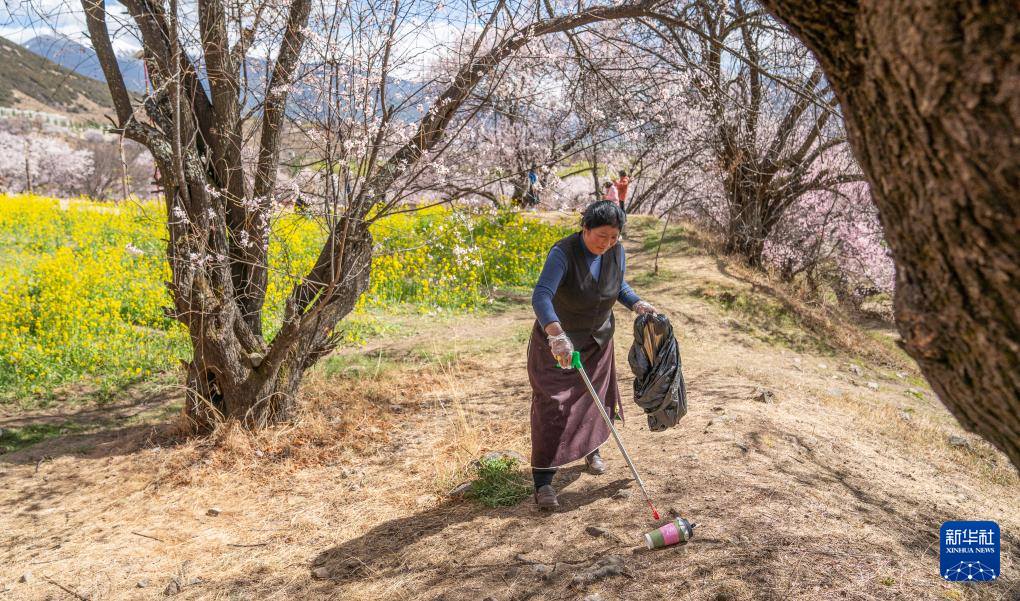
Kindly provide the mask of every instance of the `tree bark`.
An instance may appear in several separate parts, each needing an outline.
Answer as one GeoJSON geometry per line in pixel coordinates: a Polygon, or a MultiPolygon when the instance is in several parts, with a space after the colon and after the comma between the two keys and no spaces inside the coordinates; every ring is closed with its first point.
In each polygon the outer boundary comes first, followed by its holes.
{"type": "Polygon", "coordinates": [[[869,180],[897,268],[895,312],[904,347],[916,361],[940,398],[960,423],[1006,453],[1014,465],[1020,468],[1020,153],[1020,22],[1016,0],[900,0],[766,0],[766,6],[815,52],[840,101],[853,148],[869,180]]]}

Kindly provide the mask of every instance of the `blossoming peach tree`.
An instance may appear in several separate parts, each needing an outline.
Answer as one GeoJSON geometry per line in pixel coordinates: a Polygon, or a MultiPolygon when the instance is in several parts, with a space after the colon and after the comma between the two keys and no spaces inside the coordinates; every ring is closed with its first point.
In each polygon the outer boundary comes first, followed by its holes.
{"type": "Polygon", "coordinates": [[[107,10],[103,0],[82,0],[88,31],[114,100],[116,130],[146,146],[155,158],[166,203],[172,315],[188,328],[194,354],[187,368],[187,412],[200,427],[229,416],[255,427],[291,418],[304,372],[339,343],[334,328],[352,309],[369,284],[373,243],[368,227],[373,220],[399,210],[418,177],[442,169],[444,147],[459,131],[449,129],[475,88],[530,41],[599,22],[638,17],[654,10],[655,0],[600,5],[538,6],[530,3],[363,0],[348,2],[200,0],[196,2],[123,0],[127,15],[107,10]],[[280,162],[296,160],[297,173],[320,178],[314,200],[324,227],[318,258],[287,295],[280,327],[270,339],[263,334],[263,318],[273,204],[278,199],[280,162]],[[139,103],[127,92],[114,50],[112,31],[126,30],[139,35],[152,91],[139,103]],[[297,139],[314,149],[299,156],[290,150],[297,139]],[[445,66],[422,79],[439,58],[445,66]]]}

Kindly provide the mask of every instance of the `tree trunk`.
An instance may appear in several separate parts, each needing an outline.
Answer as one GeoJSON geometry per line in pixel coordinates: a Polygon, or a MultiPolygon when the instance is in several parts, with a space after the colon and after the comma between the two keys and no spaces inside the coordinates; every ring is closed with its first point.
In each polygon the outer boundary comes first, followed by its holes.
{"type": "Polygon", "coordinates": [[[361,294],[368,288],[371,257],[372,239],[366,226],[350,231],[343,243],[343,257],[327,267],[350,274],[341,285],[325,290],[318,297],[321,301],[303,314],[291,317],[297,325],[293,335],[280,333],[269,348],[260,345],[248,328],[237,300],[220,298],[201,285],[192,297],[192,309],[204,317],[191,319],[189,325],[194,354],[187,370],[188,391],[185,411],[199,429],[206,429],[225,419],[236,419],[253,429],[290,420],[295,412],[299,388],[306,370],[335,347],[336,341],[331,330],[352,310],[361,294]]]}
{"type": "Polygon", "coordinates": [[[966,429],[977,433],[1007,454],[1014,465],[1020,467],[1020,216],[1020,22],[1015,1],[829,0],[767,0],[768,8],[816,53],[839,98],[854,151],[867,175],[897,267],[895,313],[906,351],[914,358],[940,398],[966,429]]]}
{"type": "Polygon", "coordinates": [[[740,255],[751,267],[762,268],[763,262],[764,244],[770,233],[764,218],[767,202],[761,184],[755,181],[751,170],[745,163],[731,168],[733,174],[726,183],[727,202],[729,211],[729,219],[725,244],[725,252],[740,255]]]}
{"type": "Polygon", "coordinates": [[[739,255],[750,267],[761,268],[763,264],[764,245],[767,235],[760,220],[755,218],[756,212],[753,207],[731,204],[731,213],[725,240],[724,249],[726,253],[739,255]]]}
{"type": "Polygon", "coordinates": [[[189,363],[187,377],[188,388],[187,401],[187,415],[203,430],[221,420],[234,418],[251,427],[260,427],[289,420],[294,413],[298,390],[303,377],[299,359],[285,362],[272,374],[262,374],[250,368],[250,364],[210,361],[189,363]]]}

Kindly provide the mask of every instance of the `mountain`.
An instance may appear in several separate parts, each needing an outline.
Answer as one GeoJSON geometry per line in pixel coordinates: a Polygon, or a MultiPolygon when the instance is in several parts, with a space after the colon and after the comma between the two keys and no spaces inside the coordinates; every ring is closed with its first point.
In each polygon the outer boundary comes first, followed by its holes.
{"type": "MultiPolygon", "coordinates": [[[[24,43],[24,46],[33,52],[78,74],[105,82],[105,77],[97,56],[93,49],[68,39],[55,36],[44,35],[35,37],[24,43]]],[[[141,92],[145,91],[145,72],[142,60],[128,56],[120,56],[118,62],[128,91],[141,92]]]]}
{"type": "MultiPolygon", "coordinates": [[[[68,39],[55,36],[44,35],[32,38],[23,46],[40,58],[60,66],[86,79],[106,82],[96,53],[90,48],[68,39]]],[[[272,66],[264,59],[249,57],[245,59],[244,84],[251,92],[245,96],[245,109],[258,111],[272,66]]],[[[293,89],[287,114],[295,118],[322,118],[321,91],[314,86],[298,83],[293,89]],[[302,110],[298,107],[302,105],[315,107],[312,111],[302,110]]],[[[117,59],[128,90],[134,92],[145,92],[145,74],[142,60],[128,56],[122,56],[117,59]]],[[[387,82],[387,100],[391,103],[399,103],[409,96],[414,96],[421,88],[420,82],[390,77],[387,82]]],[[[413,121],[420,116],[414,102],[397,114],[397,119],[413,121]]],[[[110,98],[103,83],[104,98],[110,98]]],[[[205,74],[200,72],[199,77],[205,83],[205,74]]],[[[4,40],[8,46],[13,44],[4,40]]]]}
{"type": "Polygon", "coordinates": [[[87,117],[99,120],[101,114],[112,112],[112,101],[106,85],[102,82],[76,73],[0,36],[0,107],[5,107],[63,114],[80,117],[87,117]]]}

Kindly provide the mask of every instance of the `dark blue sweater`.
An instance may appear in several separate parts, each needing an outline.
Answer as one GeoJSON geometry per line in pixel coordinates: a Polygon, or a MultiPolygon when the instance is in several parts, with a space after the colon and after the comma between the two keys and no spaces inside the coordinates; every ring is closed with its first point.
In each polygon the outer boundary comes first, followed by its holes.
{"type": "MultiPolygon", "coordinates": [[[[562,283],[567,271],[568,259],[565,253],[559,247],[553,247],[548,256],[538,281],[533,291],[532,302],[533,308],[542,328],[550,323],[559,321],[554,308],[552,300],[556,291],[562,283]]],[[[624,250],[621,245],[620,259],[621,279],[621,288],[617,299],[629,309],[641,299],[626,282],[625,277],[626,258],[624,250]]],[[[589,252],[581,237],[581,245],[592,276],[597,282],[599,277],[602,257],[589,252]]]]}

